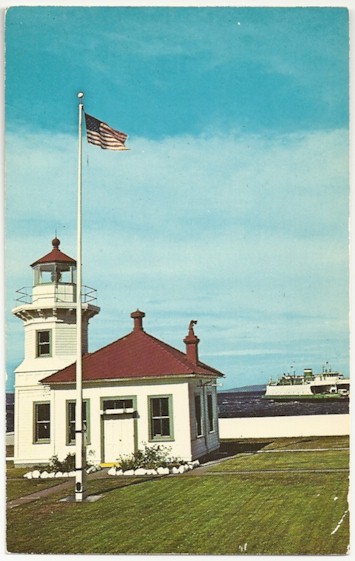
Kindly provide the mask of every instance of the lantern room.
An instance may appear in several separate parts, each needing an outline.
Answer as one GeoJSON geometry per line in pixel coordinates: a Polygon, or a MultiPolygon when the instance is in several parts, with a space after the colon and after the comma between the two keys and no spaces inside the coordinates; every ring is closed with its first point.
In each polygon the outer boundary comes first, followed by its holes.
{"type": "Polygon", "coordinates": [[[31,266],[34,272],[34,279],[33,286],[45,284],[76,284],[76,261],[70,257],[61,252],[59,248],[60,241],[57,237],[52,240],[52,251],[32,264],[31,266]]]}
{"type": "Polygon", "coordinates": [[[57,302],[74,302],[76,298],[76,261],[64,253],[59,249],[60,241],[56,236],[52,241],[52,250],[47,254],[31,264],[33,271],[33,278],[32,301],[35,302],[47,300],[49,305],[51,299],[57,302]]]}

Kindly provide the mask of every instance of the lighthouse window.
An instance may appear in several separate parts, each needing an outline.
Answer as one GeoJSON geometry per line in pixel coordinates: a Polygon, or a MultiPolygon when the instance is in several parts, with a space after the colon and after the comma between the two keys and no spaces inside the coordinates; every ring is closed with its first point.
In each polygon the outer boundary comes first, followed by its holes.
{"type": "Polygon", "coordinates": [[[163,397],[150,397],[149,400],[150,426],[150,440],[170,440],[173,438],[172,415],[172,401],[171,396],[165,396],[163,397]]]}
{"type": "Polygon", "coordinates": [[[35,425],[34,429],[35,433],[34,436],[34,440],[36,443],[45,442],[49,442],[50,438],[50,403],[46,402],[47,403],[35,403],[35,425]]]}
{"type": "Polygon", "coordinates": [[[36,343],[37,347],[37,357],[46,357],[51,356],[51,331],[49,330],[37,331],[37,339],[36,343]]]}
{"type": "Polygon", "coordinates": [[[76,282],[76,267],[71,265],[65,264],[55,264],[51,263],[49,264],[43,264],[39,265],[34,268],[34,284],[35,286],[43,284],[70,284],[76,282]]]}

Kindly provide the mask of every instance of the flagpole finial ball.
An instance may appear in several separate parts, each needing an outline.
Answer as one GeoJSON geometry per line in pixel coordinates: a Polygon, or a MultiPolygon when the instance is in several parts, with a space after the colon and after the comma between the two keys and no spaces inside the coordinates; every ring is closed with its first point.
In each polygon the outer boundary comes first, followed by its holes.
{"type": "Polygon", "coordinates": [[[78,94],[78,98],[80,98],[80,99],[84,97],[84,93],[80,92],[78,94]]]}

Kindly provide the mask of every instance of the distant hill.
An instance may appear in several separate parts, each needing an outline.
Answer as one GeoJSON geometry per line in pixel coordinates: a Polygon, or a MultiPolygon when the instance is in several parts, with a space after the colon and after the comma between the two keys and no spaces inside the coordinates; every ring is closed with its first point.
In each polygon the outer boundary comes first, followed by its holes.
{"type": "Polygon", "coordinates": [[[258,385],[253,385],[238,387],[230,389],[222,389],[218,390],[219,393],[236,392],[246,392],[261,391],[265,391],[266,389],[266,384],[260,384],[258,385]]]}

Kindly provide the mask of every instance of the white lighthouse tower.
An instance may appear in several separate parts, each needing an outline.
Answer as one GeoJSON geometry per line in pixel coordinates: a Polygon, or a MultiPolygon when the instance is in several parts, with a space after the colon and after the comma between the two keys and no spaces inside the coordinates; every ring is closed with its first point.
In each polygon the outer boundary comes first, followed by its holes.
{"type": "MultiPolygon", "coordinates": [[[[15,465],[30,464],[46,461],[56,453],[52,432],[54,405],[50,389],[39,383],[42,379],[76,361],[76,261],[59,250],[60,239],[53,238],[51,251],[31,265],[33,272],[33,282],[32,291],[23,288],[18,291],[20,304],[11,311],[24,322],[25,341],[23,362],[15,369],[15,465]]],[[[82,353],[88,353],[88,324],[90,319],[100,312],[100,308],[96,306],[96,290],[83,286],[82,321],[82,353]]]]}

